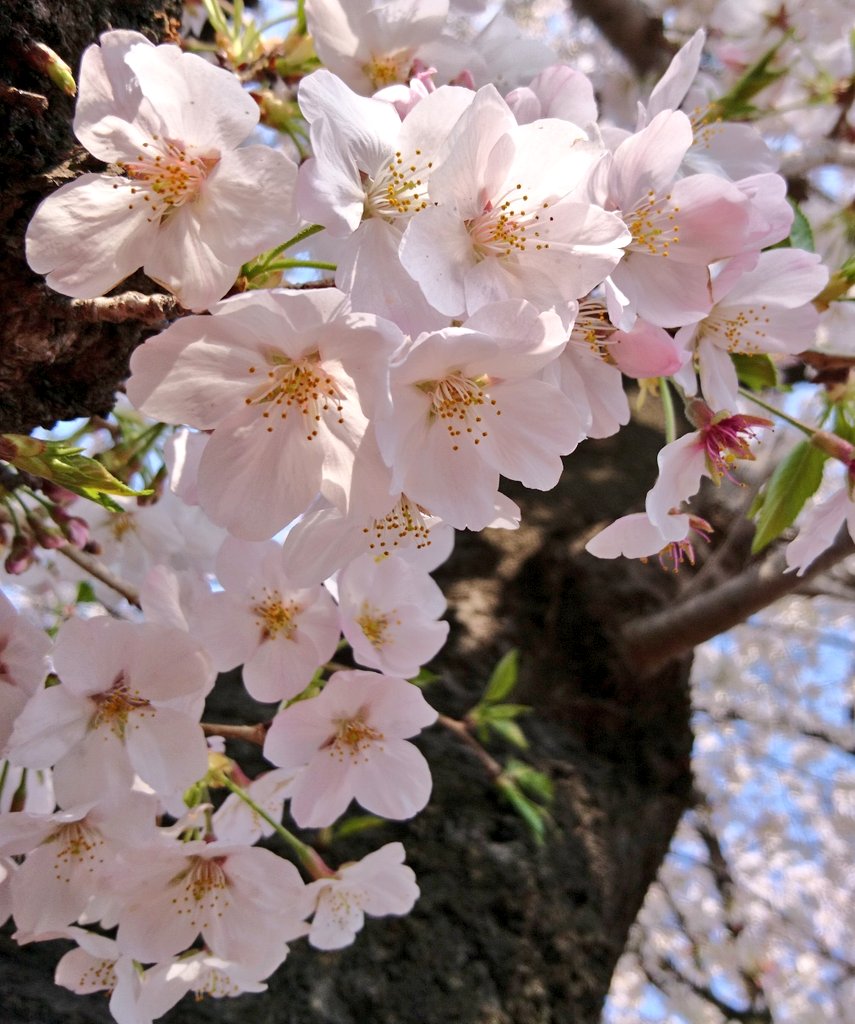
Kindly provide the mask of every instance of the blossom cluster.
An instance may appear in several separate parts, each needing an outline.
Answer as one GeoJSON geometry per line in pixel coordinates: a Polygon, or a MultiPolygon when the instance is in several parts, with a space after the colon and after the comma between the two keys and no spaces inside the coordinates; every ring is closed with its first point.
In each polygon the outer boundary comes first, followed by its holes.
{"type": "Polygon", "coordinates": [[[147,1024],[190,990],[226,995],[258,990],[301,935],[321,950],[347,945],[368,915],[407,914],[419,893],[399,843],[333,871],[296,838],[292,845],[313,881],[256,841],[280,827],[285,803],[298,829],[332,827],[354,801],[371,814],[399,821],[419,813],[431,795],[429,764],[410,740],[438,717],[412,680],[446,641],[445,600],[429,574],[449,555],[455,530],[517,527],[520,510],[499,488],[502,476],[543,491],[557,484],[565,457],[586,439],[613,435],[630,419],[626,379],[672,378],[696,429],[665,445],[644,511],[614,523],[588,544],[594,555],[685,557],[692,529],[710,529],[688,507],[706,476],[720,483],[768,420],[740,412],[735,356],[788,356],[807,348],[819,319],[812,302],[829,277],[817,254],[785,246],[794,216],[772,152],[752,128],[716,121],[713,108],[683,110],[702,57],[703,32],[686,43],[628,130],[600,121],[592,82],[539,50],[489,82],[485,54],[444,34],[446,4],[368,5],[306,0],[306,15],[322,67],[302,76],[296,96],[311,154],[297,163],[284,147],[247,141],[259,120],[259,106],[236,76],[198,56],[127,31],[109,31],[83,55],[74,128],[77,139],[109,169],[84,175],[44,199],[27,231],[27,258],[52,288],[78,299],[103,295],[139,268],[175,295],[187,312],[134,351],[126,395],[141,414],[178,428],[167,445],[171,488],[158,504],[124,512],[114,567],[141,590],[142,617],[68,619],[52,645],[4,600],[0,605],[0,752],[24,795],[0,813],[0,911],[13,914],[20,942],[63,935],[78,944],[59,966],[57,980],[80,992],[108,988],[119,1024],[147,1024]],[[238,764],[210,747],[200,720],[217,674],[239,667],[250,697],[275,706],[262,745],[272,770],[240,786],[238,764]],[[332,256],[335,280],[308,283],[298,275],[332,256]],[[209,796],[220,771],[237,790],[217,808],[209,796]],[[329,668],[343,642],[357,667],[329,668]]]}

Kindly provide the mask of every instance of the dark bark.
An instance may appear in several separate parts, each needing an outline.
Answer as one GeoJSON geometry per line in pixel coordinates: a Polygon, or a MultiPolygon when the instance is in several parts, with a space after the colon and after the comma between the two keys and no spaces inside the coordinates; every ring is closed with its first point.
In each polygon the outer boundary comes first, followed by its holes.
{"type": "MultiPolygon", "coordinates": [[[[435,773],[435,792],[429,808],[410,825],[390,825],[337,844],[329,852],[330,862],[341,863],[396,837],[405,841],[423,896],[408,918],[370,921],[354,946],[338,954],[321,954],[298,942],[265,995],[181,1005],[165,1019],[186,1024],[203,1021],[320,1024],[595,1024],[628,931],[691,794],[688,662],[676,661],[644,681],[624,655],[619,628],[633,616],[663,607],[674,583],[654,566],[596,561],[581,550],[591,526],[638,506],[654,474],[660,434],[639,425],[607,442],[587,442],[569,461],[563,484],[551,495],[513,495],[525,507],[522,530],[463,536],[440,579],[450,598],[452,637],[429,697],[441,712],[459,716],[476,700],[496,659],[512,645],[522,649],[522,699],[535,709],[523,724],[532,744],[526,758],[552,776],[556,789],[549,840],[539,848],[487,778],[481,765],[452,734],[434,728],[422,741],[435,773]]],[[[60,417],[107,412],[131,351],[151,325],[84,321],[28,271],[22,259],[22,238],[31,210],[54,182],[79,171],[81,157],[68,130],[72,104],[27,65],[21,48],[28,38],[47,42],[75,67],[82,48],[109,26],[148,27],[152,39],[163,33],[163,4],[77,0],[65,4],[7,3],[0,10],[0,44],[9,55],[9,85],[50,98],[45,113],[15,102],[0,108],[2,269],[6,285],[6,311],[0,335],[0,431],[24,431],[60,417]]],[[[16,947],[6,932],[0,969],[4,1024],[68,1024],[109,1021],[104,997],[75,997],[48,982],[58,946],[16,947]]],[[[262,712],[241,702],[238,689],[225,686],[210,714],[216,720],[251,721],[262,712]]]]}
{"type": "Polygon", "coordinates": [[[661,18],[654,16],[641,0],[570,0],[570,6],[578,16],[590,19],[605,38],[624,58],[636,74],[643,77],[662,73],[667,67],[676,50],[666,39],[661,18]]]}
{"type": "MultiPolygon", "coordinates": [[[[47,194],[85,169],[101,170],[76,143],[71,131],[73,101],[32,65],[27,49],[35,41],[51,46],[76,72],[83,49],[111,27],[139,29],[156,42],[173,32],[181,8],[177,0],[65,0],[51,3],[46,0],[0,0],[0,50],[3,60],[0,100],[0,277],[3,281],[3,315],[0,319],[0,432],[27,432],[37,425],[50,426],[55,420],[110,411],[118,384],[126,377],[130,352],[151,329],[136,322],[118,323],[89,322],[70,316],[70,301],[45,287],[43,279],[29,271],[24,258],[23,235],[36,204],[47,194]],[[21,92],[46,97],[46,107],[30,101],[21,92]]],[[[135,285],[148,292],[156,289],[141,274],[135,285]]]]}

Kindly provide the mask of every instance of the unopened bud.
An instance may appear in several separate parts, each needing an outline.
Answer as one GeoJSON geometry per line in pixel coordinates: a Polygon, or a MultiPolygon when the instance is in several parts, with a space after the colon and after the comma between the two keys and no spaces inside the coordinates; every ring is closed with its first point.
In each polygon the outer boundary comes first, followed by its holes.
{"type": "Polygon", "coordinates": [[[54,84],[70,97],[76,96],[77,86],[71,68],[58,54],[44,43],[29,41],[26,52],[30,63],[39,71],[46,74],[54,84]]]}
{"type": "Polygon", "coordinates": [[[13,539],[10,551],[5,560],[4,565],[6,572],[12,575],[18,575],[24,572],[32,563],[34,559],[33,542],[32,538],[26,535],[18,533],[13,539]]]}

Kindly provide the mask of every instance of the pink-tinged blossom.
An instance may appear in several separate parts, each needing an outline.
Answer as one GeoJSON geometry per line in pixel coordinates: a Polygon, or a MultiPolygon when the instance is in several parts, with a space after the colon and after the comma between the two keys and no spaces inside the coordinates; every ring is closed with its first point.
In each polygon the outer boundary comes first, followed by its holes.
{"type": "Polygon", "coordinates": [[[584,128],[597,121],[598,111],[592,82],[585,74],[564,64],[553,64],[541,72],[526,86],[520,87],[507,94],[505,100],[520,124],[530,123],[542,118],[556,118],[584,128]]]}
{"type": "Polygon", "coordinates": [[[522,126],[492,85],[482,88],[456,125],[450,138],[448,154],[431,178],[430,193],[432,205],[410,221],[401,243],[400,260],[432,306],[451,317],[474,312],[487,304],[510,298],[525,298],[542,309],[583,296],[613,270],[631,237],[620,217],[590,203],[587,198],[588,177],[605,152],[600,145],[590,142],[582,129],[560,120],[547,117],[522,126]]]}
{"type": "Polygon", "coordinates": [[[328,70],[320,70],[302,80],[299,92],[301,111],[310,124],[313,156],[301,166],[298,184],[298,206],[308,221],[323,224],[338,243],[336,254],[336,285],[350,296],[353,308],[390,318],[406,331],[415,332],[446,325],[447,319],[429,306],[418,285],[401,266],[398,253],[405,224],[430,205],[430,178],[441,161],[447,135],[474,97],[470,90],[445,86],[431,93],[402,121],[389,103],[356,95],[328,70]]]}
{"type": "Polygon", "coordinates": [[[92,45],[83,55],[74,128],[78,140],[98,159],[119,166],[120,174],[85,174],[52,194],[40,205],[26,233],[27,260],[34,271],[46,274],[49,286],[64,294],[84,299],[104,294],[139,267],[171,291],[190,309],[203,310],[222,297],[233,283],[242,263],[287,237],[294,220],[292,201],[297,167],[282,153],[262,144],[237,149],[259,121],[258,106],[232,74],[172,45],[153,46],[144,36],[127,30],[103,33],[100,45],[92,45]]]}
{"type": "Polygon", "coordinates": [[[712,527],[704,520],[697,516],[684,513],[672,512],[662,528],[655,526],[646,513],[634,513],[620,518],[596,534],[585,546],[588,552],[598,558],[610,559],[618,557],[637,558],[644,562],[653,555],[657,555],[662,568],[677,571],[684,560],[694,566],[695,558],[692,533],[697,533],[703,540],[708,540],[712,527]]]}
{"type": "MultiPolygon", "coordinates": [[[[828,270],[821,264],[819,255],[796,249],[775,249],[755,255],[736,257],[720,267],[712,282],[713,307],[704,319],[679,331],[675,340],[695,355],[703,397],[715,409],[732,408],[736,402],[739,384],[730,353],[751,355],[762,353],[796,354],[811,347],[819,316],[811,301],[822,289],[828,280],[828,270]]],[[[696,390],[691,361],[677,379],[690,395],[696,390]]]]}
{"type": "Polygon", "coordinates": [[[667,530],[672,510],[696,494],[704,477],[710,478],[717,486],[723,478],[734,479],[731,470],[734,461],[755,459],[748,443],[756,438],[757,429],[773,426],[772,422],[761,417],[723,412],[714,413],[705,403],[696,400],[690,403],[687,413],[699,429],[683,436],[665,446],[658,455],[659,477],[646,498],[646,512],[652,524],[661,530],[667,530]]]}
{"type": "Polygon", "coordinates": [[[43,684],[48,671],[47,658],[51,643],[45,632],[20,614],[6,596],[0,591],[0,757],[4,756],[6,746],[12,731],[15,719],[30,698],[43,684]]]}
{"type": "Polygon", "coordinates": [[[73,924],[85,911],[89,920],[99,920],[115,901],[110,889],[110,873],[116,860],[126,850],[144,842],[150,842],[155,831],[157,800],[148,794],[129,792],[112,801],[74,807],[48,814],[16,812],[0,816],[0,855],[28,855],[15,873],[11,889],[13,912],[18,930],[27,933],[41,933],[73,924]]]}
{"type": "Polygon", "coordinates": [[[320,586],[305,588],[294,586],[285,572],[281,547],[273,541],[253,543],[230,538],[224,543],[217,560],[217,576],[224,590],[201,598],[192,614],[193,632],[205,646],[218,670],[225,671],[243,664],[243,681],[251,697],[266,702],[289,700],[297,696],[310,682],[316,670],[333,656],[340,636],[336,607],[328,593],[320,586]]]}
{"type": "Polygon", "coordinates": [[[383,472],[374,447],[363,446],[369,422],[362,405],[384,386],[387,361],[401,337],[392,325],[365,314],[350,318],[343,310],[344,296],[334,288],[308,291],[274,290],[241,295],[218,304],[210,316],[183,318],[133,352],[128,394],[137,406],[158,419],[213,431],[198,462],[197,497],[210,518],[245,540],[266,540],[307,509],[319,491],[341,510],[348,509],[355,464],[370,477],[373,462],[383,472]]]}
{"type": "Polygon", "coordinates": [[[110,993],[109,1010],[117,1024],[152,1024],[153,1020],[164,1013],[184,994],[185,989],[171,1002],[165,999],[159,1013],[144,1013],[139,1004],[143,988],[142,977],[130,956],[122,953],[114,940],[82,928],[71,927],[54,936],[72,939],[79,944],[63,956],[57,964],[54,979],[56,983],[78,994],[87,994],[105,991],[110,993]]]}
{"type": "Polygon", "coordinates": [[[333,824],[344,812],[353,799],[373,814],[398,820],[412,817],[426,805],[431,789],[430,769],[424,757],[407,739],[434,722],[438,714],[429,706],[418,688],[405,680],[360,670],[335,672],[318,696],[290,706],[275,717],[265,740],[264,754],[271,762],[285,769],[304,769],[294,781],[290,813],[300,828],[324,827],[333,824]]]}
{"type": "Polygon", "coordinates": [[[236,961],[263,977],[281,963],[287,953],[286,942],[306,932],[303,921],[311,910],[311,900],[295,866],[268,850],[256,847],[215,842],[190,841],[157,848],[156,856],[142,847],[126,868],[128,895],[118,917],[117,947],[141,962],[159,962],[188,949],[200,935],[212,954],[228,961],[236,961]]]}
{"type": "Polygon", "coordinates": [[[693,138],[691,123],[683,112],[664,110],[650,124],[621,143],[611,157],[607,173],[601,174],[604,206],[620,212],[632,236],[625,255],[606,283],[607,304],[613,324],[627,331],[639,315],[657,326],[668,327],[694,322],[711,308],[708,264],[743,251],[749,223],[749,199],[736,185],[709,173],[677,178],[678,170],[693,138]]]}
{"type": "MultiPolygon", "coordinates": [[[[284,560],[289,576],[302,586],[307,586],[327,579],[360,555],[369,554],[376,560],[383,560],[395,552],[427,573],[434,570],[448,558],[454,545],[454,529],[401,493],[397,501],[390,494],[385,508],[373,515],[345,516],[328,503],[320,501],[291,528],[283,543],[284,560]]],[[[519,523],[519,509],[509,500],[498,494],[502,509],[497,508],[497,518],[487,525],[498,528],[516,528],[519,523]]]]}
{"type": "Polygon", "coordinates": [[[413,338],[399,348],[390,369],[391,404],[376,417],[377,437],[383,456],[392,470],[392,492],[401,492],[456,528],[482,529],[495,518],[500,474],[542,491],[555,486],[562,470],[561,456],[572,451],[579,439],[571,401],[554,386],[534,376],[555,359],[565,346],[567,335],[555,312],[540,313],[525,301],[510,301],[487,306],[461,326],[413,338]]]}
{"type": "Polygon", "coordinates": [[[439,587],[426,572],[411,566],[398,555],[379,561],[367,554],[351,562],[337,577],[337,587],[341,628],[353,651],[354,660],[359,664],[395,676],[414,677],[422,666],[437,654],[445,642],[449,628],[448,623],[435,621],[445,612],[446,602],[439,587]]]}
{"type": "Polygon", "coordinates": [[[369,94],[384,86],[407,81],[419,48],[439,37],[447,19],[449,0],[393,0],[379,4],[366,0],[305,0],[306,19],[317,53],[323,64],[359,93],[369,94]]]}
{"type": "Polygon", "coordinates": [[[185,633],[154,624],[137,624],[100,617],[87,620],[71,619],[61,628],[52,660],[61,683],[37,692],[17,719],[10,743],[10,760],[31,769],[55,765],[55,787],[59,803],[65,806],[104,798],[105,794],[129,790],[135,773],[159,793],[170,794],[184,789],[206,773],[207,749],[199,721],[204,698],[215,680],[212,665],[198,644],[185,633]]]}
{"type": "Polygon", "coordinates": [[[333,877],[323,878],[309,884],[308,888],[317,902],[308,937],[309,943],[315,948],[325,950],[339,949],[351,944],[363,926],[365,915],[373,916],[404,915],[410,912],[420,893],[413,870],[404,864],[405,850],[400,842],[388,844],[357,861],[343,865],[333,877]]]}
{"type": "Polygon", "coordinates": [[[851,499],[855,474],[850,466],[844,484],[821,502],[814,505],[802,515],[799,525],[799,534],[786,547],[787,571],[796,571],[799,576],[803,575],[816,558],[833,543],[841,527],[845,524],[851,537],[855,538],[855,502],[851,499]]]}

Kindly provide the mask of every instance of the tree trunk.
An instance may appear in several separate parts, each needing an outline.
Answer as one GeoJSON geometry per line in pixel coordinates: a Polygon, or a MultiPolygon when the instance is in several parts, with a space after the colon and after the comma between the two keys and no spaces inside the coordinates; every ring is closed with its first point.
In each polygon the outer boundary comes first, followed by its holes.
{"type": "MultiPolygon", "coordinates": [[[[547,841],[539,847],[468,749],[451,733],[435,727],[421,740],[435,776],[430,807],[410,824],[384,826],[335,843],[327,856],[336,865],[396,838],[404,842],[423,893],[413,913],[404,919],[370,920],[352,948],[325,955],[298,943],[263,995],[179,1005],[164,1021],[287,1024],[596,1024],[628,931],[691,795],[688,660],[673,661],[651,678],[639,678],[618,640],[622,623],[667,604],[674,581],[654,565],[595,561],[582,548],[593,527],[638,506],[654,474],[661,433],[638,424],[606,442],[587,442],[570,458],[561,486],[547,495],[508,490],[524,509],[522,529],[460,535],[454,557],[437,575],[450,600],[451,639],[438,664],[442,679],[428,688],[428,699],[443,713],[459,717],[477,700],[498,657],[514,645],[522,651],[519,698],[534,709],[522,722],[531,747],[521,757],[550,775],[556,787],[547,841]]],[[[24,55],[27,38],[47,42],[76,68],[80,51],[110,25],[144,27],[160,38],[175,10],[171,4],[77,0],[74,4],[6,3],[0,10],[0,38],[16,89],[50,95],[46,112],[12,97],[0,108],[2,269],[9,306],[0,335],[0,431],[25,431],[60,417],[107,412],[132,350],[150,326],[74,322],[69,302],[46,289],[23,264],[23,234],[33,206],[58,175],[44,172],[72,155],[71,103],[28,66],[24,55]]],[[[52,986],[49,979],[58,946],[17,947],[7,929],[0,941],[4,1024],[76,1024],[110,1021],[104,996],[79,997],[52,986]]],[[[225,685],[215,718],[240,720],[239,699],[225,685]]],[[[74,163],[58,174],[75,175],[74,163]]],[[[494,750],[500,761],[513,751],[494,750]]]]}

